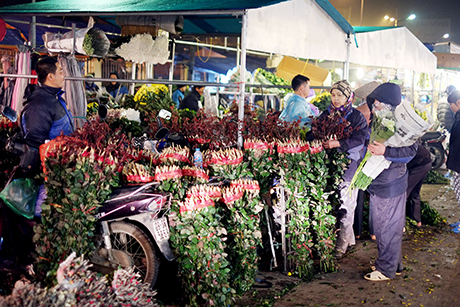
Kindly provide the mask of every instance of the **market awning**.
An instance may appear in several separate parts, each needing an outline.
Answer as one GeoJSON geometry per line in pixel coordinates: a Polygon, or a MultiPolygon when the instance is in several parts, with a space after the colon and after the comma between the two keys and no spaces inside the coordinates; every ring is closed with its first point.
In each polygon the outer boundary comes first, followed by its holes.
{"type": "Polygon", "coordinates": [[[199,11],[222,11],[241,10],[265,6],[285,1],[286,0],[223,0],[219,1],[211,0],[196,0],[192,1],[174,0],[139,0],[135,1],[129,0],[77,0],[46,0],[38,2],[16,5],[0,8],[0,14],[22,14],[45,15],[49,14],[58,15],[76,15],[83,14],[88,15],[93,14],[115,14],[128,13],[132,15],[136,13],[159,12],[157,13],[175,12],[195,14],[199,14],[199,11]]]}
{"type": "Polygon", "coordinates": [[[330,72],[326,69],[316,66],[305,61],[298,60],[285,55],[277,67],[276,71],[276,75],[283,78],[287,80],[292,80],[296,75],[300,74],[309,77],[311,86],[322,86],[328,75],[330,72]]]}
{"type": "Polygon", "coordinates": [[[248,11],[248,49],[280,54],[301,58],[334,60],[344,62],[347,58],[347,46],[346,42],[347,35],[353,33],[353,29],[340,14],[325,0],[292,0],[248,11]],[[326,1],[329,5],[325,5],[326,1]]]}
{"type": "Polygon", "coordinates": [[[377,67],[384,67],[400,69],[405,69],[432,74],[436,74],[437,61],[436,56],[413,34],[405,27],[394,27],[376,31],[357,33],[356,38],[358,42],[358,48],[352,43],[350,62],[352,63],[377,67]]]}

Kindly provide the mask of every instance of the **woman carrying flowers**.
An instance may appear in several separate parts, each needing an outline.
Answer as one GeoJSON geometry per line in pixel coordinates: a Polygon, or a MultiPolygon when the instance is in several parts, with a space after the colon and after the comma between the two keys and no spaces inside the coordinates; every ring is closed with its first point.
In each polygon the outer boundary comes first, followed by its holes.
{"type": "MultiPolygon", "coordinates": [[[[380,142],[374,141],[368,145],[368,150],[374,156],[383,156],[385,160],[390,161],[389,167],[381,172],[372,182],[367,189],[370,194],[370,213],[372,217],[374,233],[377,237],[378,257],[375,263],[374,271],[365,275],[365,280],[376,281],[388,280],[394,278],[397,273],[403,271],[401,249],[402,243],[403,229],[405,222],[405,212],[407,181],[408,175],[406,164],[415,156],[417,149],[417,142],[409,146],[397,147],[393,147],[387,146],[380,142]]],[[[367,98],[367,102],[373,106],[372,113],[376,110],[388,109],[392,111],[401,103],[401,92],[399,86],[391,83],[384,83],[376,88],[367,98]]],[[[372,121],[378,120],[374,115],[372,121]]]]}
{"type": "MultiPolygon", "coordinates": [[[[335,248],[336,252],[336,258],[342,258],[346,252],[348,247],[355,244],[355,238],[353,230],[354,212],[356,206],[358,189],[349,193],[348,189],[352,178],[358,166],[360,158],[360,151],[362,150],[368,131],[367,121],[362,113],[352,107],[353,93],[350,84],[344,79],[333,84],[331,91],[331,103],[328,107],[316,120],[318,122],[322,121],[329,117],[333,117],[337,120],[330,129],[335,130],[338,125],[344,125],[343,133],[336,136],[324,131],[328,137],[322,140],[323,147],[327,149],[338,148],[340,151],[348,153],[348,157],[350,161],[346,170],[343,176],[343,181],[339,187],[340,191],[341,203],[339,210],[339,230],[335,248]]],[[[313,136],[318,139],[318,134],[315,130],[315,124],[312,124],[313,136]]]]}

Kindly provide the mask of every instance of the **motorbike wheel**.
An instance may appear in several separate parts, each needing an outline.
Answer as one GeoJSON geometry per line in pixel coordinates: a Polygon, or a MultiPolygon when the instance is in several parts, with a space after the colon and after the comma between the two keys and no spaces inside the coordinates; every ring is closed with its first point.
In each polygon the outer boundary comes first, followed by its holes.
{"type": "Polygon", "coordinates": [[[148,236],[138,227],[134,225],[122,222],[114,222],[109,225],[111,233],[110,238],[113,250],[121,252],[129,257],[131,264],[140,275],[145,283],[150,283],[152,288],[156,282],[159,270],[159,259],[157,258],[154,246],[148,236]]]}
{"type": "Polygon", "coordinates": [[[430,152],[432,159],[432,170],[436,170],[440,168],[444,162],[445,158],[444,150],[441,144],[435,144],[437,143],[433,144],[428,144],[428,148],[430,152]]]}

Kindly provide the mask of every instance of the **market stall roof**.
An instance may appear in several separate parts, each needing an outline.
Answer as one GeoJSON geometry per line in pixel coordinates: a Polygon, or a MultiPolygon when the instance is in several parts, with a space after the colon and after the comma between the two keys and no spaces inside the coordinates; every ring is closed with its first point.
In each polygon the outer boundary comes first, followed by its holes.
{"type": "Polygon", "coordinates": [[[437,60],[435,55],[413,34],[405,27],[396,27],[368,32],[356,33],[356,39],[358,42],[358,47],[352,43],[350,61],[352,63],[377,67],[384,67],[400,69],[405,69],[432,74],[436,74],[437,60]]]}
{"type": "Polygon", "coordinates": [[[192,1],[176,0],[140,0],[136,1],[128,0],[100,0],[96,1],[92,0],[47,0],[39,2],[7,6],[0,9],[0,14],[56,15],[92,15],[90,14],[101,15],[114,14],[118,15],[126,13],[131,15],[148,13],[152,12],[166,14],[170,12],[184,14],[197,14],[197,11],[224,11],[241,10],[260,7],[282,2],[287,0],[223,0],[219,1],[211,0],[196,0],[192,1]]]}
{"type": "Polygon", "coordinates": [[[248,41],[248,49],[280,54],[300,58],[333,60],[345,62],[347,58],[347,35],[354,33],[353,29],[348,23],[327,0],[292,0],[248,11],[248,29],[247,33],[248,41]]]}

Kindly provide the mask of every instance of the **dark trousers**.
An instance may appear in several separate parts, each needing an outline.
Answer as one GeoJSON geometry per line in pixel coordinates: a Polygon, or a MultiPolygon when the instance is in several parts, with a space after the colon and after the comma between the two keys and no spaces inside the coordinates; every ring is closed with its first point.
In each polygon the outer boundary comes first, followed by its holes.
{"type": "Polygon", "coordinates": [[[423,165],[410,169],[409,170],[408,182],[407,193],[408,196],[407,201],[407,207],[406,212],[408,216],[418,222],[421,222],[420,199],[420,193],[421,187],[427,175],[431,168],[431,163],[423,165]]]}
{"type": "Polygon", "coordinates": [[[370,203],[372,219],[373,219],[374,233],[376,236],[378,251],[378,257],[375,263],[376,269],[389,278],[394,278],[397,271],[403,270],[401,249],[402,245],[403,228],[405,224],[405,203],[407,196],[405,192],[404,194],[391,198],[381,198],[373,194],[370,195],[370,203]]]}
{"type": "MultiPolygon", "coordinates": [[[[360,190],[358,191],[357,204],[355,211],[354,223],[353,225],[355,236],[360,237],[361,237],[362,233],[362,226],[364,218],[363,219],[365,197],[368,192],[366,191],[360,190]]],[[[369,234],[372,235],[374,234],[373,230],[372,219],[370,212],[369,214],[369,219],[368,223],[369,227],[369,234]]]]}

